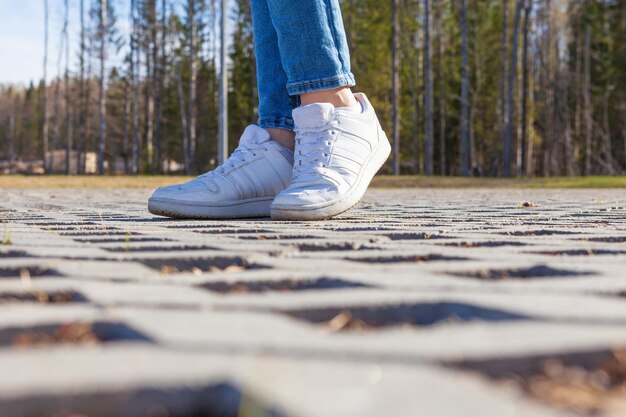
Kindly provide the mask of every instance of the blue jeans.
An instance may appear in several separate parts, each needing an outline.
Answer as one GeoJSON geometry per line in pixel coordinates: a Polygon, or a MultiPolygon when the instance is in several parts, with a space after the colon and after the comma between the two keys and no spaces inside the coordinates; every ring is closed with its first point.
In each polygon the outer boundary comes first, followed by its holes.
{"type": "Polygon", "coordinates": [[[294,126],[291,114],[293,108],[299,104],[299,94],[355,85],[355,80],[350,68],[350,57],[338,0],[251,0],[259,101],[259,126],[292,130],[294,126]]]}

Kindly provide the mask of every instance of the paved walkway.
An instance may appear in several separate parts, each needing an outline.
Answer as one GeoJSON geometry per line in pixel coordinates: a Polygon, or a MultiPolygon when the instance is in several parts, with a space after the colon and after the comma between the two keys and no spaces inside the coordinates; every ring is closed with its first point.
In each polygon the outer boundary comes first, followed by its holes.
{"type": "Polygon", "coordinates": [[[544,417],[596,413],[618,417],[626,414],[626,302],[626,190],[372,190],[357,208],[337,220],[320,222],[273,222],[268,219],[232,221],[182,221],[152,217],[143,207],[150,190],[2,190],[0,194],[0,324],[0,416],[240,416],[353,417],[416,416],[544,417]]]}

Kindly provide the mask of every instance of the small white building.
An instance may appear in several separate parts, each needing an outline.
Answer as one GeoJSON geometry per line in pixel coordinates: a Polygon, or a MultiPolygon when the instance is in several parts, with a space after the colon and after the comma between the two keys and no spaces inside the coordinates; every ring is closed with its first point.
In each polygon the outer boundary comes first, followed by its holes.
{"type": "MultiPolygon", "coordinates": [[[[54,150],[46,153],[46,158],[50,166],[49,173],[54,174],[66,174],[66,160],[67,152],[64,150],[54,150]]],[[[87,152],[82,155],[83,160],[82,163],[84,167],[84,174],[95,174],[97,171],[97,156],[95,152],[87,152]]],[[[78,174],[78,169],[79,155],[78,151],[72,150],[69,155],[69,174],[78,174]]],[[[106,168],[106,162],[105,164],[105,170],[106,168]]]]}

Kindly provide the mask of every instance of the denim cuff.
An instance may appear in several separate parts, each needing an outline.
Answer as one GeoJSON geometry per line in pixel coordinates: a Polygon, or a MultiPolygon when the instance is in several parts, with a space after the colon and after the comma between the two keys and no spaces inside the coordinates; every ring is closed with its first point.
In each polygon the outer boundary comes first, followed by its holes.
{"type": "Polygon", "coordinates": [[[329,78],[295,83],[288,83],[287,88],[288,93],[293,96],[311,92],[332,89],[346,86],[351,87],[356,84],[354,75],[350,72],[346,73],[343,73],[329,78]]]}
{"type": "Polygon", "coordinates": [[[258,120],[258,125],[263,128],[276,128],[288,130],[293,131],[294,129],[294,122],[292,118],[268,117],[260,117],[258,120]]]}

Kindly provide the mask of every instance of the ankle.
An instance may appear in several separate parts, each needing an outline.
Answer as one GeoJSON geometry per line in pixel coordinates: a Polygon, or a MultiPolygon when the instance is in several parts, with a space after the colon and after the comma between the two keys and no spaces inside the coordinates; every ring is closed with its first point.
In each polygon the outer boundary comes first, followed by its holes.
{"type": "Polygon", "coordinates": [[[266,128],[270,135],[270,139],[283,145],[289,149],[293,151],[295,146],[295,133],[289,130],[277,128],[266,128]]]}
{"type": "Polygon", "coordinates": [[[332,104],[336,107],[350,107],[354,106],[358,103],[349,87],[341,87],[336,89],[317,91],[300,95],[301,104],[304,105],[316,103],[328,103],[332,104]]]}

